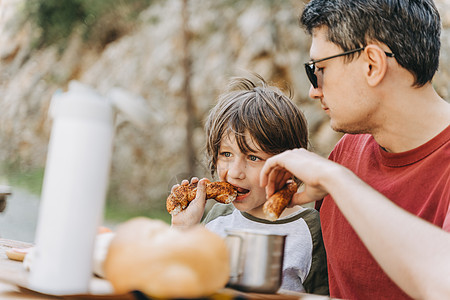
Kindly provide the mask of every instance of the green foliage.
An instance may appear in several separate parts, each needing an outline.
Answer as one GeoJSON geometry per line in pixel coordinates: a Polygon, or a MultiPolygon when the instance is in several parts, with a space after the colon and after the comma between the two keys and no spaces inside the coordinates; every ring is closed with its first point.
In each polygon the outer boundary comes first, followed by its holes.
{"type": "MultiPolygon", "coordinates": [[[[110,191],[105,206],[105,213],[104,217],[107,222],[119,223],[138,216],[142,216],[154,219],[159,219],[165,221],[166,223],[170,223],[170,214],[165,209],[164,205],[157,206],[153,205],[151,206],[123,203],[114,198],[114,193],[110,191]]],[[[29,169],[21,167],[19,163],[12,163],[8,164],[3,164],[0,166],[1,174],[7,181],[0,184],[6,184],[15,187],[20,187],[32,194],[40,197],[42,190],[42,186],[44,175],[44,168],[29,169]]],[[[165,201],[159,201],[155,202],[165,204],[165,201]]]]}
{"type": "Polygon", "coordinates": [[[21,167],[19,163],[11,163],[9,164],[2,164],[1,168],[2,174],[8,181],[8,185],[22,188],[30,192],[31,194],[39,196],[41,193],[44,174],[44,168],[40,168],[28,169],[21,167]]]}
{"type": "Polygon", "coordinates": [[[128,220],[132,218],[140,216],[147,217],[153,219],[158,219],[170,224],[171,218],[169,213],[164,208],[160,207],[156,207],[150,208],[151,207],[144,208],[122,203],[107,201],[105,206],[105,210],[104,217],[107,221],[116,223],[120,223],[128,220]]]}
{"type": "Polygon", "coordinates": [[[153,219],[160,219],[170,224],[171,216],[167,211],[165,205],[165,199],[147,199],[139,201],[132,201],[128,198],[126,202],[117,195],[120,195],[119,188],[121,182],[111,178],[109,182],[109,186],[106,200],[104,217],[106,221],[117,223],[123,222],[134,217],[141,216],[147,217],[153,219]]]}
{"type": "Polygon", "coordinates": [[[138,14],[152,3],[152,0],[31,0],[25,2],[25,13],[29,20],[39,29],[40,33],[35,42],[35,46],[39,48],[54,44],[64,47],[74,30],[79,30],[88,43],[100,38],[105,38],[98,33],[105,32],[106,39],[100,41],[104,43],[110,42],[125,32],[134,21],[138,14]],[[112,27],[112,34],[109,32],[112,27]]]}

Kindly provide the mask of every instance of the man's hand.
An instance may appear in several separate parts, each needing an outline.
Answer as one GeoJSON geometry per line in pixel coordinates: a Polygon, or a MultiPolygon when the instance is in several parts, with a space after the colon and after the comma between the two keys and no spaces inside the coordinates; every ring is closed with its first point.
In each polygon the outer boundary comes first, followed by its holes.
{"type": "Polygon", "coordinates": [[[290,205],[299,205],[323,199],[328,193],[321,182],[336,168],[336,164],[318,155],[303,149],[296,149],[283,152],[268,159],[261,171],[261,186],[266,187],[266,193],[268,198],[293,175],[303,182],[305,186],[301,192],[294,194],[290,205]]]}

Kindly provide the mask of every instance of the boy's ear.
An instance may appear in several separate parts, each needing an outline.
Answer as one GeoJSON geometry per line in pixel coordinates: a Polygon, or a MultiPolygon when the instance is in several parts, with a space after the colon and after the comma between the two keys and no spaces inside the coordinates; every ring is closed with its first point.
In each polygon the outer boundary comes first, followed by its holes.
{"type": "Polygon", "coordinates": [[[364,52],[365,65],[364,66],[364,75],[366,78],[368,84],[373,87],[377,86],[381,82],[385,76],[387,71],[388,64],[387,57],[383,49],[376,45],[369,45],[365,47],[364,52]]]}

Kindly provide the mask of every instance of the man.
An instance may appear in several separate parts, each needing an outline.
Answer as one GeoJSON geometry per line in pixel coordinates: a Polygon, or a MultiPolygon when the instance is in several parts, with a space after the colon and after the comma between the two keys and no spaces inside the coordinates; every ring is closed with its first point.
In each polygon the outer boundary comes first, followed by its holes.
{"type": "Polygon", "coordinates": [[[380,265],[411,296],[423,295],[422,291],[408,289],[421,274],[410,274],[404,264],[397,265],[395,271],[390,270],[388,262],[392,263],[404,253],[404,257],[412,257],[406,247],[411,240],[405,241],[399,232],[386,226],[395,227],[396,221],[387,220],[386,216],[398,217],[397,226],[401,226],[402,214],[397,215],[397,206],[427,221],[450,231],[450,105],[434,91],[431,81],[437,69],[440,47],[440,17],[432,0],[312,0],[306,6],[301,17],[301,23],[312,36],[311,60],[304,65],[311,83],[310,96],[320,101],[334,130],[347,133],[336,146],[329,158],[340,165],[322,161],[315,156],[308,157],[310,162],[304,160],[307,151],[291,151],[270,159],[262,171],[262,184],[267,186],[268,196],[273,192],[274,186],[293,174],[306,183],[305,191],[295,195],[293,202],[297,204],[324,199],[316,204],[320,212],[324,241],[327,253],[330,290],[331,297],[350,299],[400,299],[409,297],[388,276],[370,254],[373,253],[380,263],[380,252],[385,251],[387,259],[380,265]],[[389,199],[391,204],[381,207],[395,207],[394,211],[382,213],[374,208],[382,199],[389,199]],[[379,230],[386,238],[381,241],[374,236],[379,245],[374,245],[370,235],[379,230]],[[373,221],[370,214],[364,214],[355,222],[355,213],[370,212],[370,207],[374,210],[373,221]],[[306,169],[312,174],[304,174],[306,169]],[[347,169],[353,172],[350,176],[347,169]]]}
{"type": "MultiPolygon", "coordinates": [[[[450,231],[450,217],[446,217],[447,225],[442,229],[404,210],[362,181],[346,168],[323,158],[304,149],[295,149],[272,157],[267,160],[261,174],[261,180],[262,186],[268,185],[268,195],[273,194],[273,184],[278,176],[285,178],[294,175],[302,180],[306,187],[304,191],[298,194],[292,202],[296,204],[306,203],[314,199],[318,199],[329,193],[341,211],[367,248],[384,271],[402,290],[414,299],[450,299],[450,233],[443,230],[450,231]]],[[[381,292],[372,294],[370,291],[352,295],[344,298],[379,299],[398,299],[398,294],[382,291],[376,278],[368,271],[364,271],[365,266],[356,264],[357,272],[368,278],[364,281],[373,280],[371,284],[379,287],[381,292]]],[[[360,290],[359,282],[349,281],[350,290],[360,290]]],[[[347,243],[343,237],[341,243],[347,243]]]]}

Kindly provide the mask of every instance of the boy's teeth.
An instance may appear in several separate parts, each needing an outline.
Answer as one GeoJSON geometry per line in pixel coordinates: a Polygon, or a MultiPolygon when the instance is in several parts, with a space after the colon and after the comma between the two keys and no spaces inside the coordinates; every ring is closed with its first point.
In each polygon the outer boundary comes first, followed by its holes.
{"type": "Polygon", "coordinates": [[[245,194],[249,192],[249,190],[241,188],[237,188],[238,194],[245,194]]]}

